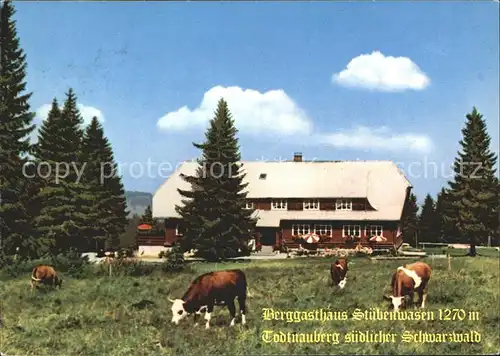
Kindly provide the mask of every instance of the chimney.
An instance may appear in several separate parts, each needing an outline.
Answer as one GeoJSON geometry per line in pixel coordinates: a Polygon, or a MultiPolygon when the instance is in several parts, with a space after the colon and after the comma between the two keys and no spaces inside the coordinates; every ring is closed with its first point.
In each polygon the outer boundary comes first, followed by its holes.
{"type": "Polygon", "coordinates": [[[294,157],[293,161],[296,162],[302,162],[302,153],[300,152],[296,152],[294,153],[294,157]]]}

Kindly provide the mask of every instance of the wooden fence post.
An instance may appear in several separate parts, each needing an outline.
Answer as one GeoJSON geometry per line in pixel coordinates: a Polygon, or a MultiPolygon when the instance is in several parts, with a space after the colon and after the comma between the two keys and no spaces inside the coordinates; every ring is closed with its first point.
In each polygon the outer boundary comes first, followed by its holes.
{"type": "Polygon", "coordinates": [[[448,265],[448,271],[451,272],[451,255],[449,254],[447,255],[448,265]]]}

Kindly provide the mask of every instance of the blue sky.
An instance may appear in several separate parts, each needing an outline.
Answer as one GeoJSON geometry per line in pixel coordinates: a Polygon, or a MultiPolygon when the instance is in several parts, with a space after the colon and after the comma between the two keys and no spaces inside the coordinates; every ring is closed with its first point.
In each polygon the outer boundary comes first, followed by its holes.
{"type": "Polygon", "coordinates": [[[31,104],[41,121],[53,96],[62,101],[68,88],[73,87],[79,99],[84,116],[99,115],[112,144],[128,190],[155,191],[177,163],[199,155],[190,142],[203,140],[205,127],[220,96],[225,96],[236,120],[244,160],[266,160],[291,159],[295,151],[301,151],[306,159],[333,160],[394,160],[405,171],[420,201],[427,192],[436,194],[451,173],[449,166],[457,150],[465,115],[475,104],[487,120],[494,150],[498,152],[499,91],[498,2],[431,2],[253,3],[168,3],[156,2],[94,3],[16,2],[19,35],[28,58],[28,89],[33,92],[31,104]],[[148,159],[152,168],[147,175],[148,159]]]}

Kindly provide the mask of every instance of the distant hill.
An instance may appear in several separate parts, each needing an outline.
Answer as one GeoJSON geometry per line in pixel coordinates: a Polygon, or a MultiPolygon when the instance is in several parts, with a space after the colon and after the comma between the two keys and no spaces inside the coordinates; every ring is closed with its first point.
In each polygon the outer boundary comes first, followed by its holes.
{"type": "Polygon", "coordinates": [[[127,204],[127,208],[130,212],[130,216],[134,215],[132,214],[142,215],[147,207],[147,206],[152,204],[152,194],[147,192],[131,191],[125,191],[125,195],[127,204]]]}

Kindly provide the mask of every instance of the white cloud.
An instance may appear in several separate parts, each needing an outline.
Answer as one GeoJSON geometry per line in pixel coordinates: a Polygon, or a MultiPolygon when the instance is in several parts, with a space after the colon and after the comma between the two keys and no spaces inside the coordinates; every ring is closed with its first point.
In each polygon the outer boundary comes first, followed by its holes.
{"type": "Polygon", "coordinates": [[[282,90],[271,90],[262,93],[252,89],[243,89],[237,86],[229,87],[215,86],[205,93],[199,106],[192,110],[185,106],[177,110],[166,114],[158,120],[157,127],[161,130],[169,131],[174,130],[182,130],[193,127],[204,127],[212,119],[220,97],[225,99],[237,127],[242,133],[259,134],[277,134],[281,135],[306,134],[310,133],[312,129],[312,124],[304,111],[282,90]]]}
{"type": "MultiPolygon", "coordinates": [[[[94,107],[81,104],[76,104],[83,118],[84,125],[88,125],[91,121],[94,116],[98,118],[101,123],[104,122],[104,116],[101,110],[94,107]]],[[[36,119],[39,123],[46,119],[50,110],[52,106],[51,104],[45,104],[41,106],[36,110],[36,119]]],[[[62,111],[62,105],[61,108],[62,111]]]]}
{"type": "Polygon", "coordinates": [[[213,117],[218,101],[222,96],[228,103],[229,109],[235,120],[235,125],[240,131],[257,136],[268,134],[278,136],[298,134],[301,138],[301,144],[322,145],[333,146],[342,149],[380,151],[397,151],[406,150],[424,153],[431,151],[433,147],[432,140],[426,135],[411,133],[395,133],[386,127],[373,128],[362,126],[358,126],[350,130],[342,130],[330,133],[315,133],[313,123],[301,108],[282,90],[273,90],[263,93],[250,89],[242,89],[238,87],[228,87],[216,86],[206,92],[198,108],[192,110],[185,106],[176,111],[167,113],[156,122],[159,130],[167,132],[175,132],[192,128],[203,129],[213,117]]]}
{"type": "Polygon", "coordinates": [[[348,63],[346,68],[340,72],[334,74],[332,80],[338,84],[347,87],[355,87],[373,90],[391,92],[410,90],[421,90],[427,87],[430,83],[430,79],[410,58],[402,57],[385,56],[380,51],[375,51],[370,54],[363,54],[354,58],[348,63]]]}
{"type": "Polygon", "coordinates": [[[423,153],[427,153],[431,151],[433,147],[432,141],[427,135],[412,133],[393,133],[388,127],[371,128],[363,126],[358,126],[350,130],[342,130],[332,133],[319,135],[318,141],[338,148],[357,149],[375,151],[399,151],[408,150],[423,153]]]}

